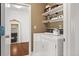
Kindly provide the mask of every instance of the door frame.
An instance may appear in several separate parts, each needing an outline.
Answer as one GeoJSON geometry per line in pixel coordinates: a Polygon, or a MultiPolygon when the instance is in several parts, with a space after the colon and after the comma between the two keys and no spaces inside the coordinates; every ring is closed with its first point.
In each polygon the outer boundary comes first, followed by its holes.
{"type": "Polygon", "coordinates": [[[71,6],[70,7],[71,3],[64,3],[63,10],[64,8],[64,24],[63,22],[64,26],[63,25],[64,29],[64,36],[65,40],[64,45],[64,56],[69,56],[70,54],[70,38],[71,32],[70,34],[71,28],[71,23],[70,16],[71,12],[70,14],[71,6]]]}
{"type": "MultiPolygon", "coordinates": [[[[18,39],[17,40],[21,39],[20,37],[21,35],[20,34],[21,30],[20,32],[21,28],[20,22],[15,19],[11,20],[10,21],[10,31],[11,29],[11,25],[13,24],[17,24],[18,26],[18,39]]],[[[10,40],[10,42],[11,42],[11,41],[10,40]]],[[[18,42],[19,42],[19,41],[18,40],[18,42]]]]}

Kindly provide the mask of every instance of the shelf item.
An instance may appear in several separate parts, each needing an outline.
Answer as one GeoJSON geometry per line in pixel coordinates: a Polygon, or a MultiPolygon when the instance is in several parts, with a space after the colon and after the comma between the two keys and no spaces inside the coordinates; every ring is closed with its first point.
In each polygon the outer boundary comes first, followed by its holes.
{"type": "Polygon", "coordinates": [[[49,11],[42,14],[44,16],[51,15],[58,12],[63,11],[63,5],[61,5],[59,6],[54,8],[50,10],[49,11]]]}
{"type": "Polygon", "coordinates": [[[50,19],[53,20],[58,20],[59,18],[59,20],[63,19],[63,15],[60,15],[58,16],[50,19]]]}

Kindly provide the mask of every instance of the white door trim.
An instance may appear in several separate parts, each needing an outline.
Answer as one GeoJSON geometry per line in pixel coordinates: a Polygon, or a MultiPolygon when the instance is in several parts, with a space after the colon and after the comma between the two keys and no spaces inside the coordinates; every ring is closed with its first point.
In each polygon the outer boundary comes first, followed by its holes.
{"type": "Polygon", "coordinates": [[[65,56],[69,56],[70,54],[70,32],[71,28],[70,30],[71,25],[70,27],[71,23],[70,18],[70,11],[71,7],[70,9],[70,3],[65,3],[64,6],[64,36],[65,40],[64,45],[64,54],[65,56]]]}

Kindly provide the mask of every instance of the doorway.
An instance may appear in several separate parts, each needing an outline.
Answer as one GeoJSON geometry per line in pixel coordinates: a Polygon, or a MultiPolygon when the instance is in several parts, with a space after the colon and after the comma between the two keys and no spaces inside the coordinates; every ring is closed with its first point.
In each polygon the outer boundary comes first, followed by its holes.
{"type": "Polygon", "coordinates": [[[20,38],[20,22],[14,19],[10,21],[11,34],[11,43],[15,43],[19,42],[20,38]]]}
{"type": "Polygon", "coordinates": [[[18,36],[18,24],[11,24],[11,43],[16,42],[17,42],[18,36]]]}
{"type": "Polygon", "coordinates": [[[11,56],[9,55],[13,56],[17,55],[15,56],[29,55],[31,54],[31,6],[29,4],[25,4],[13,3],[6,3],[5,6],[5,26],[6,24],[5,29],[5,37],[6,35],[5,40],[6,38],[5,42],[5,46],[6,50],[5,48],[5,55],[7,56],[11,56]],[[19,25],[20,23],[20,27],[19,25]]]}

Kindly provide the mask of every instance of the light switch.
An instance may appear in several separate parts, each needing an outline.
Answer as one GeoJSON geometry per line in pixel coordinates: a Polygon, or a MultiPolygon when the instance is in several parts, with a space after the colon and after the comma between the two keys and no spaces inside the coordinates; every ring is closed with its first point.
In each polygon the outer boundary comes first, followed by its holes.
{"type": "Polygon", "coordinates": [[[38,28],[36,27],[38,26],[34,25],[34,29],[38,28]]]}

